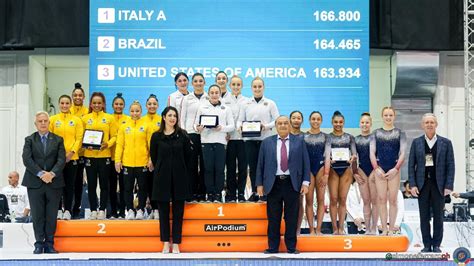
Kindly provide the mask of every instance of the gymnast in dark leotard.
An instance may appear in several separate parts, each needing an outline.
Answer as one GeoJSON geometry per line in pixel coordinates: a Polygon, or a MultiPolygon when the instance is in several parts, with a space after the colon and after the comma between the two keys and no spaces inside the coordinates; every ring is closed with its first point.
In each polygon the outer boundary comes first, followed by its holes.
{"type": "MultiPolygon", "coordinates": [[[[359,170],[358,169],[358,174],[354,174],[354,178],[358,183],[361,197],[364,203],[363,210],[365,225],[367,229],[366,234],[376,234],[377,230],[378,212],[377,205],[376,207],[377,198],[375,181],[373,173],[373,169],[370,160],[370,143],[372,119],[369,113],[363,113],[361,116],[359,125],[361,130],[361,134],[355,137],[359,170]]],[[[353,168],[357,166],[357,164],[353,164],[353,168]]]]}
{"type": "Polygon", "coordinates": [[[321,132],[320,127],[322,123],[322,114],[318,111],[313,111],[310,115],[309,120],[311,128],[304,136],[310,160],[311,180],[308,193],[306,196],[306,203],[305,207],[308,224],[313,226],[310,226],[310,234],[316,234],[321,235],[321,230],[324,213],[324,198],[327,180],[324,185],[320,184],[324,173],[324,158],[325,146],[327,135],[323,132],[321,132]],[[316,187],[317,207],[317,222],[316,231],[314,230],[314,212],[313,208],[314,200],[314,193],[316,187]]]}
{"type": "Polygon", "coordinates": [[[377,203],[379,210],[381,223],[383,234],[388,235],[395,231],[395,223],[398,210],[397,203],[397,199],[400,183],[400,169],[404,161],[406,145],[406,134],[399,129],[394,127],[395,111],[392,107],[384,107],[382,110],[383,127],[374,131],[372,134],[370,145],[370,155],[371,161],[374,171],[377,194],[378,201],[377,203]],[[389,212],[387,216],[387,198],[389,203],[389,212]],[[389,221],[389,227],[387,230],[387,217],[389,221]]]}
{"type": "MultiPolygon", "coordinates": [[[[353,136],[343,131],[344,121],[344,116],[338,111],[334,112],[332,119],[333,132],[328,135],[325,148],[325,163],[323,181],[328,183],[330,198],[330,213],[332,224],[334,234],[344,234],[344,224],[346,213],[346,202],[349,189],[353,179],[353,172],[351,168],[351,164],[356,158],[356,150],[355,141],[353,136]],[[344,149],[349,155],[349,160],[345,161],[336,161],[332,156],[332,152],[335,152],[334,148],[339,148],[344,149]]],[[[353,170],[357,173],[357,167],[353,170]]]]}

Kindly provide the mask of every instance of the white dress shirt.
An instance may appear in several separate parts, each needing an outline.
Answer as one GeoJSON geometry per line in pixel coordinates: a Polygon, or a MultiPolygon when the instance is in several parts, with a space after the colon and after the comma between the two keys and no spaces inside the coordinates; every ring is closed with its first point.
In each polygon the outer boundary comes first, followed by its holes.
{"type": "MultiPolygon", "coordinates": [[[[281,168],[281,152],[282,142],[282,138],[278,136],[277,143],[277,170],[276,175],[290,175],[289,167],[286,171],[282,171],[281,168]]],[[[287,159],[289,159],[289,153],[290,145],[289,136],[288,136],[284,139],[286,139],[285,144],[286,145],[287,159]]]]}
{"type": "Polygon", "coordinates": [[[433,138],[432,137],[431,141],[425,133],[425,139],[430,149],[432,149],[435,144],[437,140],[437,135],[435,134],[433,138]]]}

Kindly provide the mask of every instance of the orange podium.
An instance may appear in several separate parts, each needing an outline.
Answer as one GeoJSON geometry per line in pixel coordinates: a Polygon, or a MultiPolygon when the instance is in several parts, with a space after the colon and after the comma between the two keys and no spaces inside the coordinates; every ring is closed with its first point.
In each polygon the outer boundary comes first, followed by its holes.
{"type": "MultiPolygon", "coordinates": [[[[267,248],[267,230],[266,203],[228,203],[224,204],[206,203],[186,204],[183,225],[183,238],[179,248],[183,252],[261,252],[267,248]]],[[[73,220],[71,221],[58,221],[55,240],[55,248],[61,252],[160,252],[163,248],[160,240],[159,221],[151,220],[73,220]]],[[[298,239],[297,248],[303,252],[402,252],[408,250],[409,242],[407,236],[381,236],[347,235],[342,236],[326,235],[320,236],[300,235],[298,239]]],[[[286,251],[283,238],[280,247],[280,251],[286,251]]],[[[284,233],[284,221],[282,221],[281,235],[284,233]]]]}

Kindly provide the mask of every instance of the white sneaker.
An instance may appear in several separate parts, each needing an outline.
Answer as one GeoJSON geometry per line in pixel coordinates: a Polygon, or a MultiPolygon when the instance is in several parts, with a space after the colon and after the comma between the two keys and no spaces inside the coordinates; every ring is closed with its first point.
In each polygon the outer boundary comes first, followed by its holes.
{"type": "Polygon", "coordinates": [[[105,211],[101,210],[98,212],[97,219],[100,220],[105,220],[106,218],[105,211]]]}
{"type": "Polygon", "coordinates": [[[125,218],[127,220],[133,220],[135,219],[135,215],[134,210],[130,209],[130,211],[129,209],[125,218]]]}
{"type": "Polygon", "coordinates": [[[150,212],[147,217],[148,220],[150,220],[154,219],[154,211],[153,210],[151,211],[150,212]]]}
{"type": "Polygon", "coordinates": [[[97,220],[97,211],[92,211],[89,217],[89,220],[97,220]]]}
{"type": "Polygon", "coordinates": [[[63,218],[63,211],[62,210],[58,210],[57,219],[58,220],[62,220],[63,218]]]}
{"type": "Polygon", "coordinates": [[[158,210],[153,210],[153,219],[155,220],[159,220],[159,214],[158,210]]]}
{"type": "Polygon", "coordinates": [[[69,211],[67,209],[63,214],[63,220],[70,220],[71,219],[71,215],[69,211]]]}
{"type": "Polygon", "coordinates": [[[136,214],[136,215],[135,219],[138,220],[142,220],[144,219],[144,215],[142,210],[138,210],[136,214]]]}

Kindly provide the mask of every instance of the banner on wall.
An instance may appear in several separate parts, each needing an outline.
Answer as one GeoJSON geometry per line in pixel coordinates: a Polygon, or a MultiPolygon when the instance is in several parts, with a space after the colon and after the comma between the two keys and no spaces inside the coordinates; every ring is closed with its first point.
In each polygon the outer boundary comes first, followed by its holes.
{"type": "Polygon", "coordinates": [[[244,79],[243,95],[251,96],[250,83],[257,75],[265,80],[265,96],[275,101],[281,114],[288,114],[294,110],[301,110],[305,116],[304,127],[309,127],[307,117],[313,110],[319,110],[325,118],[322,127],[331,127],[329,118],[336,109],[345,115],[347,127],[357,127],[360,114],[369,110],[369,0],[264,0],[260,1],[240,0],[233,1],[193,0],[174,1],[170,0],[98,0],[90,3],[90,92],[102,91],[110,102],[117,92],[123,93],[127,105],[136,99],[144,104],[150,93],[157,94],[161,110],[166,104],[168,95],[175,91],[174,77],[177,72],[186,72],[189,77],[198,72],[205,76],[206,88],[214,82],[216,73],[221,70],[226,72],[228,76],[239,75],[244,79]]]}

